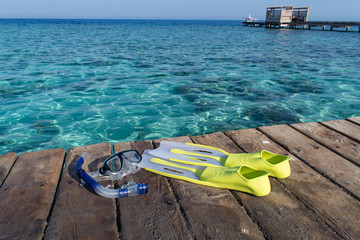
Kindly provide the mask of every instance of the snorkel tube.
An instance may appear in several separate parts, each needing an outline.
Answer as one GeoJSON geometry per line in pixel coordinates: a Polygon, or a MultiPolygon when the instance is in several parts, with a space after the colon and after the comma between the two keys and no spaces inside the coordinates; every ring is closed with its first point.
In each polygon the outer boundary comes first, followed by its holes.
{"type": "Polygon", "coordinates": [[[78,161],[76,167],[76,169],[78,176],[90,186],[94,192],[101,196],[108,198],[121,198],[131,196],[146,194],[148,191],[148,187],[146,183],[137,184],[135,183],[129,185],[125,188],[114,189],[110,189],[103,186],[96,181],[85,172],[82,168],[82,164],[83,164],[86,157],[86,153],[85,151],[78,161]]]}

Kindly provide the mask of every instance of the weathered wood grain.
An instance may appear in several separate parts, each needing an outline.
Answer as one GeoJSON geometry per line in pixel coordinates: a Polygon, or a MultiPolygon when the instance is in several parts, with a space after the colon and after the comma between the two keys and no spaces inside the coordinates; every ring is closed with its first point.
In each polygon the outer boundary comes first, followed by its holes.
{"type": "Polygon", "coordinates": [[[360,144],[353,140],[345,136],[338,132],[332,130],[316,122],[311,122],[307,123],[292,124],[291,126],[304,134],[320,143],[330,149],[353,162],[359,166],[360,166],[360,144]]]}
{"type": "Polygon", "coordinates": [[[348,137],[353,139],[358,142],[360,142],[360,126],[356,124],[349,121],[343,120],[332,120],[334,121],[329,121],[319,122],[322,124],[343,134],[348,137]]]}
{"type": "Polygon", "coordinates": [[[0,239],[41,239],[47,223],[47,219],[53,202],[55,193],[65,156],[65,149],[50,150],[35,152],[21,154],[15,163],[11,171],[0,189],[0,239]]]}
{"type": "Polygon", "coordinates": [[[346,189],[358,198],[360,197],[360,168],[354,164],[350,162],[318,143],[287,125],[275,125],[277,126],[261,127],[259,129],[290,152],[292,154],[301,159],[318,171],[332,179],[332,180],[346,189]]]}
{"type": "MultiPolygon", "coordinates": [[[[148,183],[149,192],[144,195],[125,198],[117,200],[120,217],[121,234],[123,239],[191,239],[191,234],[188,230],[179,206],[169,186],[166,178],[140,169],[138,173],[128,176],[122,181],[117,181],[119,185],[125,181],[132,180],[138,183],[148,183]]],[[[146,149],[153,149],[152,141],[142,141],[140,142],[114,143],[114,152],[132,149],[136,149],[141,153],[146,149]]]]}
{"type": "MultiPolygon", "coordinates": [[[[246,213],[245,209],[240,206],[229,190],[209,187],[195,184],[175,179],[170,178],[170,182],[179,203],[184,214],[194,233],[196,239],[262,239],[264,238],[257,225],[253,223],[246,213]]],[[[193,142],[187,137],[167,139],[168,140],[182,142],[193,142]]],[[[155,140],[155,145],[158,146],[161,140],[155,140]]]]}
{"type": "Polygon", "coordinates": [[[10,170],[18,156],[17,155],[16,153],[12,152],[11,152],[4,155],[0,156],[0,187],[8,174],[10,170]]]}
{"type": "Polygon", "coordinates": [[[346,120],[350,121],[359,125],[360,125],[360,116],[356,117],[354,117],[346,118],[346,120]]]}
{"type": "MultiPolygon", "coordinates": [[[[263,149],[282,154],[292,154],[291,166],[292,170],[291,176],[285,179],[271,179],[272,191],[267,197],[257,197],[239,192],[207,187],[161,176],[141,170],[136,174],[125,177],[126,182],[132,178],[137,182],[145,182],[149,184],[149,193],[145,195],[114,200],[101,197],[80,185],[75,169],[76,162],[84,151],[88,151],[88,157],[83,167],[87,171],[94,171],[111,152],[110,144],[106,143],[70,149],[60,183],[59,179],[65,156],[65,149],[59,149],[21,154],[19,158],[13,152],[0,157],[0,239],[212,239],[356,239],[360,239],[360,210],[359,191],[360,185],[359,162],[360,116],[336,121],[273,126],[226,132],[227,137],[222,133],[217,133],[189,138],[185,136],[169,140],[184,142],[194,142],[218,147],[231,152],[255,152],[263,149]]],[[[153,142],[148,141],[114,144],[114,151],[134,148],[140,151],[158,146],[160,139],[153,142]]],[[[106,185],[112,182],[101,182],[106,185]]]]}
{"type": "MultiPolygon", "coordinates": [[[[282,184],[290,192],[316,214],[319,217],[315,217],[309,212],[309,218],[314,219],[311,221],[316,221],[320,218],[319,222],[326,222],[330,227],[342,237],[346,239],[359,239],[360,234],[360,230],[357,226],[360,220],[360,206],[359,202],[327,179],[319,174],[297,158],[291,154],[292,158],[290,161],[291,169],[291,175],[285,179],[279,179],[278,182],[282,184]]],[[[248,152],[256,152],[264,149],[279,154],[289,154],[289,153],[262,133],[254,129],[248,129],[244,130],[227,132],[225,133],[243,149],[248,152]]],[[[298,221],[294,217],[289,224],[293,224],[298,221]]],[[[327,231],[324,236],[329,233],[327,231]]],[[[318,224],[313,225],[317,226],[318,224]]]]}
{"type": "MultiPolygon", "coordinates": [[[[328,227],[308,209],[287,191],[283,189],[280,183],[273,178],[270,179],[272,189],[270,194],[264,197],[258,197],[248,194],[236,191],[234,192],[241,201],[254,221],[258,223],[266,236],[270,239],[337,239],[337,235],[328,227]]],[[[238,146],[229,138],[222,133],[215,133],[191,138],[197,143],[208,145],[220,148],[231,153],[237,153],[242,152],[238,146]]],[[[242,140],[256,141],[256,139],[250,138],[250,139],[242,137],[242,140]]],[[[259,151],[261,150],[255,149],[255,151],[249,151],[252,152],[259,151]]]]}
{"type": "Polygon", "coordinates": [[[88,172],[96,170],[100,166],[107,156],[111,155],[111,149],[110,144],[106,143],[73,148],[69,149],[64,170],[60,181],[52,214],[47,228],[45,234],[45,239],[119,239],[116,218],[116,205],[114,199],[106,198],[100,196],[80,185],[80,180],[76,173],[76,164],[83,152],[87,151],[87,158],[83,165],[83,169],[88,172]]]}

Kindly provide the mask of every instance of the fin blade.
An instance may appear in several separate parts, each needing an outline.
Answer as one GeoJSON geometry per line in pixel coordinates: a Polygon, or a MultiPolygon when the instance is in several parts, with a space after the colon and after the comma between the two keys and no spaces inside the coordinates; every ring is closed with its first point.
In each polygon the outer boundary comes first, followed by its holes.
{"type": "Polygon", "coordinates": [[[149,150],[147,150],[143,153],[142,158],[142,160],[140,164],[142,168],[149,171],[154,172],[161,175],[169,177],[172,177],[185,180],[185,178],[196,180],[199,180],[199,178],[195,173],[194,171],[200,167],[192,166],[188,165],[187,169],[188,168],[190,168],[194,167],[194,170],[191,170],[185,169],[180,166],[181,167],[176,167],[176,165],[180,165],[181,164],[170,163],[172,162],[160,158],[161,161],[155,161],[152,159],[157,158],[149,154],[149,150]]]}
{"type": "Polygon", "coordinates": [[[160,143],[160,147],[158,148],[171,149],[176,149],[177,148],[181,150],[195,153],[200,154],[209,155],[207,156],[226,158],[229,154],[221,149],[204,145],[189,143],[183,143],[168,141],[161,141],[160,143]]]}

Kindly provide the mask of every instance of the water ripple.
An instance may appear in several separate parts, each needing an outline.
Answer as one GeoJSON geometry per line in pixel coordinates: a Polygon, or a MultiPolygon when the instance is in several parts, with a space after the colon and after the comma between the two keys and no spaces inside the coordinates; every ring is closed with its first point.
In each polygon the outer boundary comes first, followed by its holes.
{"type": "Polygon", "coordinates": [[[87,20],[0,20],[0,103],[0,155],[10,151],[22,152],[61,147],[66,148],[104,142],[110,143],[187,135],[197,135],[217,131],[255,127],[262,125],[327,120],[360,115],[360,54],[358,50],[360,39],[352,34],[316,31],[273,30],[243,27],[239,21],[187,21],[87,20]]]}

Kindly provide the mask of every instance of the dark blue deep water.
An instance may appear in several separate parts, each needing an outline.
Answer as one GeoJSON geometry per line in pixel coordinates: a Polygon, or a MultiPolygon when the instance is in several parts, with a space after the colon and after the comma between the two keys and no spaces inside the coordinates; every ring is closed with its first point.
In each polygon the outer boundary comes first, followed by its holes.
{"type": "Polygon", "coordinates": [[[66,148],[103,142],[118,142],[210,133],[216,131],[249,128],[265,125],[336,119],[360,115],[360,34],[356,32],[337,32],[243,27],[240,21],[174,21],[152,20],[67,20],[1,19],[0,24],[0,155],[12,151],[16,153],[61,147],[66,148]]]}

